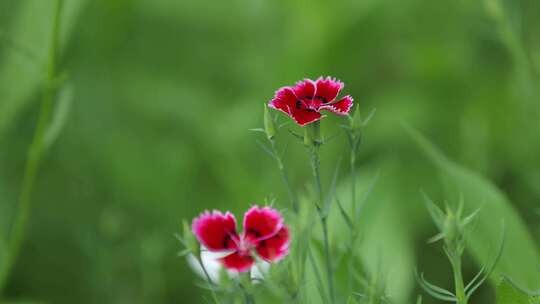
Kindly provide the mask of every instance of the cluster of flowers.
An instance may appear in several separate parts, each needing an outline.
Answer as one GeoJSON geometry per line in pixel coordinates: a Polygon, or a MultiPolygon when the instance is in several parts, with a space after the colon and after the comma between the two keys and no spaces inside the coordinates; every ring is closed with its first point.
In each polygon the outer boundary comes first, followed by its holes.
{"type": "MultiPolygon", "coordinates": [[[[258,257],[269,263],[276,262],[284,258],[288,254],[291,237],[288,226],[284,222],[282,215],[275,208],[254,206],[245,213],[242,233],[238,233],[235,216],[229,212],[206,211],[192,221],[192,231],[205,250],[222,255],[217,259],[226,269],[239,272],[249,271],[258,257]]],[[[340,99],[336,98],[345,85],[341,82],[329,77],[325,78],[321,77],[315,81],[308,79],[299,82],[294,86],[283,87],[276,91],[274,98],[268,103],[268,107],[281,111],[291,117],[299,126],[305,126],[326,117],[320,113],[324,110],[340,115],[347,115],[353,104],[353,98],[348,95],[340,99]]]]}
{"type": "MultiPolygon", "coordinates": [[[[328,288],[326,294],[319,281],[320,297],[328,297],[328,303],[335,303],[336,296],[332,260],[329,249],[327,220],[328,210],[319,206],[323,199],[319,167],[319,147],[325,142],[321,134],[319,120],[325,117],[321,111],[327,111],[339,115],[348,115],[353,105],[353,98],[349,95],[337,98],[344,85],[341,81],[329,77],[314,80],[306,79],[298,82],[293,86],[281,87],[265,108],[265,131],[271,147],[264,150],[276,159],[289,194],[293,210],[297,212],[298,208],[279,154],[274,145],[275,129],[268,108],[283,112],[295,121],[300,127],[306,127],[303,140],[310,155],[317,195],[314,202],[322,225],[323,241],[328,288]]],[[[237,232],[236,218],[230,212],[206,211],[193,220],[192,231],[206,254],[213,254],[216,258],[210,263],[217,264],[235,274],[250,271],[252,280],[261,269],[252,266],[260,260],[264,261],[263,268],[268,268],[270,264],[280,261],[288,255],[291,238],[290,231],[281,214],[275,208],[254,206],[245,213],[242,233],[237,232]]],[[[428,282],[422,274],[416,276],[421,287],[430,295],[440,300],[466,304],[480,285],[490,277],[501,256],[504,245],[504,234],[497,254],[491,265],[483,267],[479,272],[468,284],[464,284],[461,267],[461,260],[465,248],[464,229],[475,218],[478,210],[467,216],[463,214],[464,207],[462,199],[456,211],[448,207],[445,213],[425,195],[429,212],[440,231],[430,242],[444,240],[444,249],[453,267],[455,282],[455,293],[428,282]]],[[[349,125],[345,126],[351,150],[351,157],[352,212],[357,218],[355,194],[355,158],[360,142],[361,128],[369,119],[362,122],[358,110],[353,117],[349,116],[349,125]]],[[[356,238],[354,221],[349,218],[342,209],[345,218],[348,222],[351,230],[351,245],[356,238]]],[[[213,279],[204,268],[201,256],[198,261],[209,282],[213,279]]],[[[376,298],[384,299],[385,295],[371,294],[369,302],[376,298]]],[[[420,296],[417,303],[421,303],[420,296]]]]}
{"type": "Polygon", "coordinates": [[[288,254],[290,238],[289,230],[279,212],[272,208],[254,206],[245,213],[243,224],[243,231],[240,235],[237,231],[237,226],[235,216],[229,212],[223,213],[219,211],[210,212],[206,211],[194,220],[192,226],[193,231],[200,243],[210,252],[225,253],[225,256],[219,259],[225,268],[241,272],[247,271],[251,268],[255,261],[255,254],[269,262],[277,262],[288,254]]]}

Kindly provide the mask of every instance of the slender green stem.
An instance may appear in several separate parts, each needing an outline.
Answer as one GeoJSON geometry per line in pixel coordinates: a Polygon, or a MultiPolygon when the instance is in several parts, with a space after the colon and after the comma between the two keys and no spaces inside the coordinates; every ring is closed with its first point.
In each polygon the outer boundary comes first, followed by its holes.
{"type": "Polygon", "coordinates": [[[202,263],[202,259],[199,255],[197,258],[197,260],[201,267],[206,278],[207,283],[212,295],[212,297],[215,303],[217,304],[221,303],[219,301],[212,285],[210,276],[203,262],[202,263]]]}
{"type": "Polygon", "coordinates": [[[297,197],[292,189],[287,172],[285,169],[283,162],[279,153],[276,147],[274,139],[269,139],[271,148],[277,163],[283,183],[285,186],[289,199],[289,200],[294,212],[297,213],[299,209],[297,197]]]}
{"type": "Polygon", "coordinates": [[[29,218],[31,207],[31,199],[37,173],[44,148],[44,137],[49,120],[51,110],[58,87],[57,80],[57,60],[59,45],[59,37],[63,4],[63,0],[57,0],[54,14],[54,18],[47,67],[47,75],[37,124],[33,138],[30,146],[23,177],[21,193],[19,199],[19,209],[14,221],[8,245],[8,251],[4,266],[0,271],[0,292],[4,289],[9,275],[15,263],[23,243],[29,218]]]}
{"type": "Polygon", "coordinates": [[[329,249],[328,228],[327,221],[327,217],[325,216],[321,216],[321,221],[323,232],[324,252],[326,260],[327,271],[330,299],[333,304],[335,301],[335,296],[333,280],[333,272],[329,249]]]}
{"type": "Polygon", "coordinates": [[[464,284],[463,279],[461,267],[461,257],[458,255],[454,255],[453,258],[452,264],[454,275],[455,290],[456,294],[457,304],[467,304],[467,298],[465,292],[464,284]]]}
{"type": "MultiPolygon", "coordinates": [[[[356,194],[356,152],[354,148],[355,147],[351,148],[350,161],[350,168],[351,190],[351,197],[352,211],[352,215],[353,219],[356,219],[356,211],[357,207],[356,194]]],[[[356,221],[353,220],[353,226],[356,221]]]]}
{"type": "Polygon", "coordinates": [[[351,257],[349,260],[348,286],[351,291],[354,288],[353,283],[354,261],[354,250],[356,238],[356,226],[357,220],[356,215],[357,211],[356,188],[356,178],[357,174],[356,167],[356,158],[357,148],[356,139],[355,135],[354,130],[348,130],[349,134],[350,142],[350,169],[351,191],[351,201],[352,209],[351,218],[352,218],[350,230],[350,242],[349,244],[351,253],[351,257]]]}
{"type": "Polygon", "coordinates": [[[322,208],[323,199],[322,188],[320,173],[319,147],[314,146],[311,150],[311,159],[312,173],[314,178],[316,194],[317,196],[317,202],[318,206],[322,208]]]}
{"type": "Polygon", "coordinates": [[[320,292],[319,292],[321,296],[322,302],[326,304],[328,301],[326,293],[325,293],[323,285],[321,276],[312,253],[310,249],[308,247],[307,249],[307,255],[313,269],[313,272],[316,280],[317,286],[320,290],[320,292]]]}
{"type": "Polygon", "coordinates": [[[327,210],[324,210],[322,189],[320,171],[319,149],[322,142],[320,134],[320,122],[318,121],[313,123],[308,127],[312,129],[305,130],[309,136],[305,137],[312,142],[307,142],[309,151],[316,192],[317,198],[316,205],[321,222],[323,235],[324,252],[326,263],[329,294],[331,303],[335,303],[335,297],[333,277],[333,272],[330,253],[328,233],[327,214],[326,215],[327,210]]]}
{"type": "Polygon", "coordinates": [[[361,129],[356,129],[352,128],[348,130],[350,139],[350,164],[351,186],[352,212],[353,220],[353,225],[358,219],[358,212],[360,211],[358,205],[356,192],[357,172],[356,166],[357,156],[358,152],[359,152],[362,140],[362,136],[361,129]]]}

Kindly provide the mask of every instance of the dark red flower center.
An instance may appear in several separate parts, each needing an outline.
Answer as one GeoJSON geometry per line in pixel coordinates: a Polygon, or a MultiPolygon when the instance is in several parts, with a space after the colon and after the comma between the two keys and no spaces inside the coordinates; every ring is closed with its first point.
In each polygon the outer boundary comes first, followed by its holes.
{"type": "Polygon", "coordinates": [[[308,96],[304,96],[298,98],[295,105],[297,110],[304,110],[312,112],[318,112],[321,105],[324,104],[328,103],[328,101],[325,97],[321,96],[313,96],[315,97],[308,96]]]}

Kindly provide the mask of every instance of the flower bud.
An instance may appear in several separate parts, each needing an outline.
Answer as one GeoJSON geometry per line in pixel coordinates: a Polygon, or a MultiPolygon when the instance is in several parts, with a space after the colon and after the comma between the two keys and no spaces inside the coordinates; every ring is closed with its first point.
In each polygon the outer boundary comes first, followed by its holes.
{"type": "Polygon", "coordinates": [[[265,103],[264,108],[264,130],[266,134],[268,139],[271,140],[274,138],[275,134],[275,128],[273,119],[270,113],[267,105],[265,103]]]}
{"type": "Polygon", "coordinates": [[[443,231],[445,238],[445,242],[449,245],[453,246],[457,245],[459,241],[461,238],[462,232],[459,226],[459,220],[455,215],[453,212],[449,212],[446,217],[445,221],[444,222],[443,231]]]}

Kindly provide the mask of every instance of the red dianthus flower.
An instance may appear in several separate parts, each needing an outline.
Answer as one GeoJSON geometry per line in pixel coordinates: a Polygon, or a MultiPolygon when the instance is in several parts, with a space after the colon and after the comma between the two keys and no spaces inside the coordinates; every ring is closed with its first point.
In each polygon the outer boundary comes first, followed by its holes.
{"type": "Polygon", "coordinates": [[[192,224],[192,228],[193,232],[202,245],[212,252],[217,252],[230,253],[219,259],[219,260],[225,268],[242,272],[249,270],[255,261],[255,254],[268,262],[277,262],[288,254],[290,238],[288,227],[284,223],[282,216],[277,210],[269,207],[262,207],[254,206],[245,213],[243,224],[244,231],[239,235],[236,230],[236,220],[233,214],[227,212],[224,214],[219,211],[205,212],[195,219],[192,224]]]}
{"type": "Polygon", "coordinates": [[[353,98],[349,95],[337,100],[336,99],[339,93],[343,88],[344,84],[334,78],[327,77],[325,78],[321,77],[315,81],[308,79],[299,82],[293,87],[286,86],[281,88],[275,93],[275,97],[268,103],[269,107],[279,110],[285,113],[295,120],[299,125],[304,126],[325,117],[319,113],[324,109],[339,115],[344,115],[348,114],[353,104],[353,98]]]}

